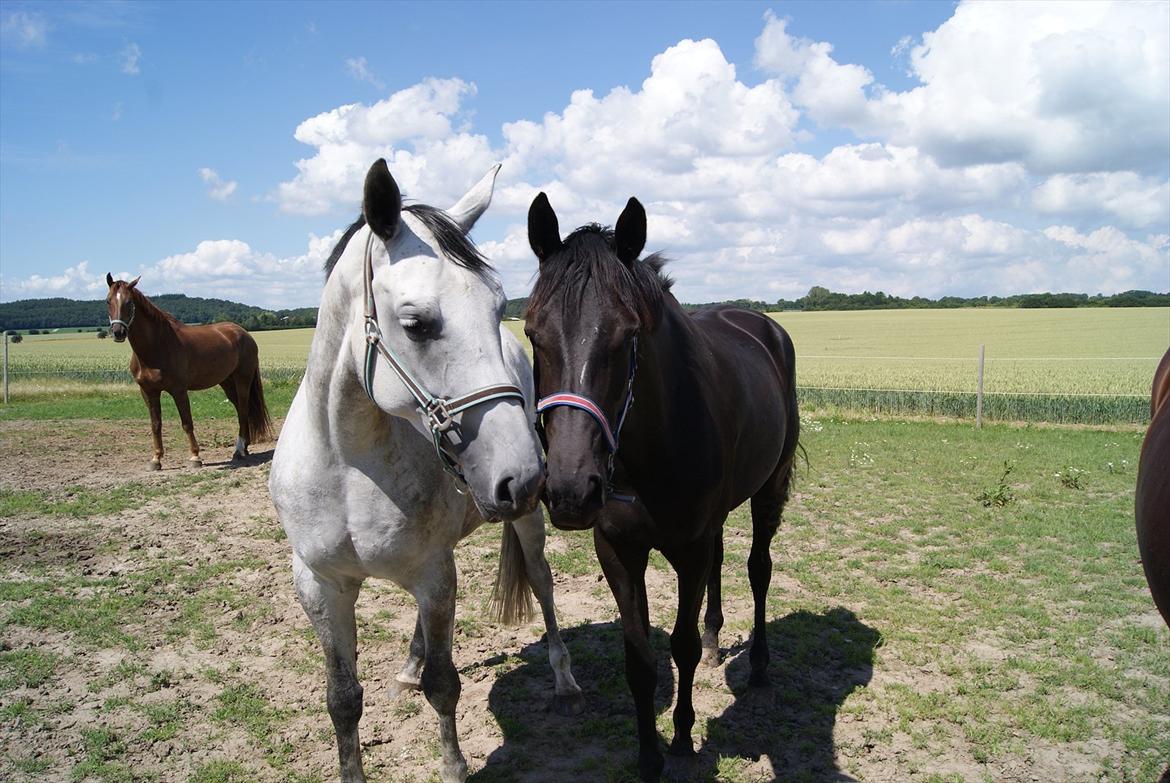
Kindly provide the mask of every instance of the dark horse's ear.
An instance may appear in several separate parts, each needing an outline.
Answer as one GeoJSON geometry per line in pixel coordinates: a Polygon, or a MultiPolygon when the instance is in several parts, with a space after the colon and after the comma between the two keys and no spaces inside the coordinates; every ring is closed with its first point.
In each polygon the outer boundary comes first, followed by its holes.
{"type": "Polygon", "coordinates": [[[394,234],[400,218],[402,203],[400,190],[390,173],[385,159],[379,158],[370,168],[365,179],[363,203],[363,214],[367,223],[375,234],[384,241],[388,241],[394,234]]]}
{"type": "Polygon", "coordinates": [[[112,277],[111,273],[107,273],[106,280],[107,286],[112,288],[114,284],[114,281],[112,277]]]}
{"type": "Polygon", "coordinates": [[[619,259],[627,265],[631,265],[638,257],[646,243],[647,222],[645,210],[636,198],[631,197],[618,219],[615,229],[615,250],[619,259]]]}
{"type": "Polygon", "coordinates": [[[530,246],[537,257],[542,264],[546,259],[560,250],[562,245],[559,233],[559,227],[556,215],[544,192],[540,192],[531,204],[528,216],[528,231],[530,246]]]}

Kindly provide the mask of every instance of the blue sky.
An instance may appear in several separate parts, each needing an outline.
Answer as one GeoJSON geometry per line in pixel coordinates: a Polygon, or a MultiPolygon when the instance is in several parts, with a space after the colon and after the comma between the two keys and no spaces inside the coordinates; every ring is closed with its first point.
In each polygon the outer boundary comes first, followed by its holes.
{"type": "Polygon", "coordinates": [[[499,269],[510,297],[526,294],[535,265],[524,239],[524,212],[536,191],[547,190],[565,228],[591,220],[612,224],[626,198],[637,194],[650,214],[650,248],[668,253],[682,300],[796,297],[812,286],[929,295],[1170,288],[1170,5],[878,3],[4,3],[0,10],[0,299],[104,296],[104,274],[143,275],[143,290],[220,296],[275,308],[317,304],[321,260],[359,207],[361,175],[375,157],[385,156],[408,195],[446,207],[497,161],[503,162],[495,201],[474,235],[499,269]]]}

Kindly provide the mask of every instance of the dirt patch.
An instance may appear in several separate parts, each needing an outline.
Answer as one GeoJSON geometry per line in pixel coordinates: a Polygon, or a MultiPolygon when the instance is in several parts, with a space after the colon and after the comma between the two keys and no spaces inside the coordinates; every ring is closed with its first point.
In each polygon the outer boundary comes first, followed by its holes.
{"type": "MultiPolygon", "coordinates": [[[[122,422],[0,424],[7,467],[0,490],[40,493],[52,503],[83,487],[101,498],[140,488],[117,513],[26,513],[0,521],[0,650],[13,674],[0,691],[0,777],[11,780],[302,781],[336,779],[336,753],[327,712],[320,650],[291,588],[288,549],[265,487],[272,444],[260,444],[250,465],[231,464],[234,430],[227,421],[199,425],[206,466],[188,469],[181,433],[169,433],[166,470],[149,472],[150,440],[145,426],[122,422]],[[31,669],[36,662],[50,670],[43,678],[31,669]]],[[[903,730],[899,711],[880,706],[875,695],[898,687],[925,696],[946,691],[949,680],[936,662],[911,665],[881,651],[884,629],[838,605],[849,597],[826,598],[818,609],[777,612],[768,625],[774,686],[761,690],[747,688],[747,635],[752,611],[741,559],[749,541],[730,530],[726,572],[739,580],[726,588],[722,663],[698,672],[694,689],[696,757],[668,760],[666,778],[681,781],[861,780],[881,783],[908,780],[1096,780],[1092,754],[1116,750],[1102,741],[1044,746],[1000,761],[978,760],[954,732],[929,743],[903,730]]],[[[554,572],[561,624],[587,704],[584,714],[569,719],[551,711],[552,676],[539,622],[508,629],[487,621],[483,603],[495,574],[499,528],[484,526],[456,552],[461,584],[456,621],[455,661],[463,687],[457,715],[460,741],[475,781],[628,780],[636,752],[632,703],[625,684],[620,630],[612,597],[591,558],[554,572]]],[[[370,581],[358,602],[360,671],[366,697],[361,733],[370,781],[427,781],[438,767],[434,714],[420,695],[390,697],[390,685],[406,653],[415,615],[411,598],[387,583],[370,581]]],[[[668,740],[675,681],[666,633],[674,617],[674,572],[653,566],[647,576],[659,669],[659,730],[668,740]]],[[[795,602],[811,594],[806,583],[783,568],[780,542],[772,591],[795,602]]],[[[550,532],[549,552],[568,559],[589,548],[587,535],[550,532]]],[[[996,645],[972,640],[969,653],[979,660],[1000,661],[1005,655],[996,645]]],[[[832,546],[821,540],[805,553],[815,555],[832,546]]]]}

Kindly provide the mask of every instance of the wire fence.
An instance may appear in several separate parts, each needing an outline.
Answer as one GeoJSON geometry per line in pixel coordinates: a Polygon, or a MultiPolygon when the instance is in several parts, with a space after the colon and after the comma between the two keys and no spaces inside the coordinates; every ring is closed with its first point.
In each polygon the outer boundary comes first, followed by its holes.
{"type": "MultiPolygon", "coordinates": [[[[1149,419],[1149,401],[1147,395],[1087,392],[1081,393],[1061,393],[1038,391],[985,392],[983,396],[983,419],[991,421],[1017,421],[1090,424],[1143,423],[1149,419]]],[[[804,410],[837,410],[895,416],[919,416],[976,419],[977,390],[937,390],[851,386],[807,385],[797,383],[798,400],[804,410]]],[[[19,390],[35,393],[38,387],[80,384],[125,386],[128,392],[135,389],[134,382],[126,369],[70,370],[22,370],[9,371],[8,380],[19,390]]],[[[261,369],[265,384],[299,384],[304,372],[303,368],[272,367],[261,369]]]]}

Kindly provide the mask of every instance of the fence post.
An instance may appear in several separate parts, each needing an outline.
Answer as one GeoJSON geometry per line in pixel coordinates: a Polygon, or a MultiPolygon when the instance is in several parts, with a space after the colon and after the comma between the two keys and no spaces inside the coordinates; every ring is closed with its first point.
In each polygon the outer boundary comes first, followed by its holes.
{"type": "Polygon", "coordinates": [[[977,388],[976,426],[979,430],[982,426],[983,406],[983,398],[985,346],[981,343],[979,353],[977,388]]]}
{"type": "Polygon", "coordinates": [[[3,341],[3,396],[4,404],[7,405],[9,401],[9,393],[8,370],[9,363],[8,348],[9,343],[7,330],[4,330],[3,341]]]}

